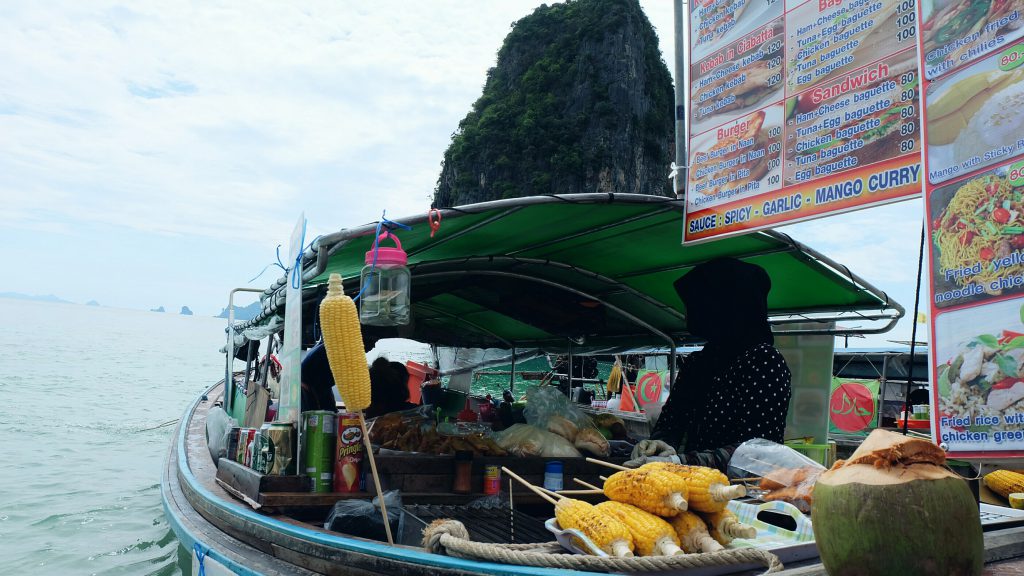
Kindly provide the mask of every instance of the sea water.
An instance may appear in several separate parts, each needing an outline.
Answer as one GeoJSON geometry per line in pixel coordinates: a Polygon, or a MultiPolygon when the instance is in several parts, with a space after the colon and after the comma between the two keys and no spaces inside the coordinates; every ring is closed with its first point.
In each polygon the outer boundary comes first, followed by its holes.
{"type": "Polygon", "coordinates": [[[209,317],[0,298],[0,503],[0,573],[26,575],[172,575],[190,572],[187,552],[182,551],[163,514],[159,480],[174,426],[192,399],[224,375],[224,355],[218,352],[224,341],[226,320],[209,317]]]}

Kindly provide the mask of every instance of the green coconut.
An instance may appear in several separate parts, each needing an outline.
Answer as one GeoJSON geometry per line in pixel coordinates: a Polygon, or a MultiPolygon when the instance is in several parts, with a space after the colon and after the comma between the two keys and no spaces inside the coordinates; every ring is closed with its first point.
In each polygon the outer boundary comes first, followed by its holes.
{"type": "Polygon", "coordinates": [[[966,482],[944,467],[944,454],[933,443],[876,430],[845,464],[841,463],[821,475],[815,484],[812,523],[821,559],[830,576],[849,576],[980,575],[983,568],[983,539],[978,506],[966,482]]]}

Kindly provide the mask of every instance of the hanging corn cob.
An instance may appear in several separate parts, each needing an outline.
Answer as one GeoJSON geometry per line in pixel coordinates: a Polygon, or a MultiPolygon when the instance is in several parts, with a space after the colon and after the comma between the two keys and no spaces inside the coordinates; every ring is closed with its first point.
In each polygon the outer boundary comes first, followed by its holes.
{"type": "MultiPolygon", "coordinates": [[[[377,494],[383,494],[373,452],[362,411],[371,404],[371,387],[368,368],[362,342],[361,328],[355,303],[343,292],[341,276],[335,272],[329,275],[328,292],[319,307],[320,322],[326,354],[335,383],[347,410],[358,413],[359,422],[377,494]]],[[[385,500],[381,498],[379,504],[388,544],[394,544],[385,500]]]]}
{"type": "Polygon", "coordinates": [[[631,505],[614,501],[606,501],[596,505],[595,509],[615,517],[629,529],[634,541],[636,551],[642,556],[674,555],[683,553],[677,536],[673,527],[663,519],[631,505]]]}
{"type": "Polygon", "coordinates": [[[340,274],[332,273],[329,278],[328,291],[319,308],[320,320],[326,354],[337,387],[346,408],[351,411],[361,411],[369,407],[371,395],[368,367],[362,342],[361,329],[356,306],[350,297],[344,294],[340,274]]]}
{"type": "Polygon", "coordinates": [[[670,517],[687,509],[687,485],[685,480],[677,475],[661,470],[640,468],[635,470],[624,470],[611,475],[605,482],[603,488],[605,494],[609,499],[633,505],[643,510],[659,516],[670,517]]]}
{"type": "Polygon", "coordinates": [[[613,394],[619,393],[621,387],[622,375],[622,365],[620,360],[617,356],[613,365],[607,381],[607,387],[606,387],[609,397],[613,394]]]}
{"type": "Polygon", "coordinates": [[[699,512],[716,512],[724,510],[729,500],[745,496],[747,490],[741,485],[730,485],[728,477],[717,469],[700,466],[692,466],[661,462],[646,464],[636,470],[643,470],[648,469],[671,473],[676,476],[683,479],[688,489],[688,500],[689,509],[699,512]]]}
{"type": "Polygon", "coordinates": [[[715,552],[724,549],[723,545],[713,539],[709,533],[704,520],[693,512],[684,511],[669,520],[679,539],[682,549],[688,553],[715,552]]]}
{"type": "Polygon", "coordinates": [[[1006,499],[1010,493],[1020,492],[1024,492],[1024,474],[1008,470],[996,470],[984,476],[984,482],[987,487],[1006,499]]]}
{"type": "Polygon", "coordinates": [[[632,557],[635,545],[632,535],[627,527],[614,516],[598,509],[589,503],[579,500],[568,498],[561,498],[555,505],[555,516],[561,529],[576,529],[583,533],[596,545],[602,550],[612,556],[619,557],[632,557]]]}
{"type": "Polygon", "coordinates": [[[703,517],[707,525],[710,534],[713,539],[724,546],[728,546],[733,538],[755,538],[757,535],[757,530],[752,526],[741,523],[736,515],[730,510],[726,509],[718,512],[704,514],[703,517]]]}

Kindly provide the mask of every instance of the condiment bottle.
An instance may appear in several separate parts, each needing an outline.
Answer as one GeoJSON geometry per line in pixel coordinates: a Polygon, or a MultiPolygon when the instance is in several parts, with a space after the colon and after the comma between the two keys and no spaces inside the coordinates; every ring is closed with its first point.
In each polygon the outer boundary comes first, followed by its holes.
{"type": "Polygon", "coordinates": [[[471,483],[471,479],[473,452],[469,451],[456,451],[454,459],[454,465],[453,492],[467,494],[472,491],[471,483]]]}
{"type": "Polygon", "coordinates": [[[558,491],[563,489],[563,464],[559,461],[551,461],[546,464],[545,468],[543,486],[545,489],[553,491],[558,491]]]}

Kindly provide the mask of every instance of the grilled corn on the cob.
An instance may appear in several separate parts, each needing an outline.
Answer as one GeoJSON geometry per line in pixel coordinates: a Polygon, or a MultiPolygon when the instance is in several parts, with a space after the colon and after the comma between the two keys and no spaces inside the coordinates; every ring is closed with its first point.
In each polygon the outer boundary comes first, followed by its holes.
{"type": "Polygon", "coordinates": [[[670,517],[687,508],[687,483],[680,476],[661,470],[640,468],[633,470],[624,470],[611,475],[605,482],[603,489],[605,494],[609,499],[630,504],[658,516],[670,517]]]}
{"type": "Polygon", "coordinates": [[[683,550],[688,553],[713,552],[724,549],[723,545],[713,539],[710,535],[704,520],[693,512],[685,511],[670,519],[670,523],[675,530],[683,550]]]}
{"type": "Polygon", "coordinates": [[[1006,499],[1010,493],[1019,492],[1024,492],[1024,474],[1008,470],[996,470],[984,476],[984,482],[987,487],[1006,499]]]}
{"type": "Polygon", "coordinates": [[[555,516],[561,529],[576,529],[583,533],[596,545],[611,556],[622,557],[633,557],[634,543],[632,535],[627,527],[613,515],[601,510],[586,502],[570,498],[563,498],[555,504],[555,516]]]}
{"type": "Polygon", "coordinates": [[[327,358],[337,387],[348,411],[362,411],[369,406],[371,398],[371,389],[368,368],[362,341],[361,329],[356,306],[350,297],[344,294],[340,274],[332,273],[329,278],[328,291],[319,308],[320,321],[327,358]]]}
{"type": "Polygon", "coordinates": [[[738,518],[731,510],[726,509],[718,512],[704,514],[703,517],[706,522],[709,532],[712,538],[724,546],[726,546],[731,542],[733,538],[755,538],[757,535],[757,530],[752,526],[741,523],[738,518]]]}
{"type": "Polygon", "coordinates": [[[595,505],[596,509],[609,514],[615,517],[628,527],[631,533],[638,553],[642,556],[673,555],[683,553],[676,533],[672,526],[663,519],[631,505],[614,501],[607,501],[595,505]]]}
{"type": "Polygon", "coordinates": [[[729,500],[741,497],[746,495],[746,489],[741,485],[730,485],[728,477],[720,471],[710,467],[682,465],[665,462],[648,463],[636,470],[643,470],[648,469],[670,472],[685,480],[688,491],[687,499],[690,510],[709,513],[724,510],[729,500]]]}
{"type": "Polygon", "coordinates": [[[613,365],[608,378],[606,389],[609,394],[614,394],[619,393],[621,387],[622,375],[622,366],[621,361],[617,359],[613,365]]]}

